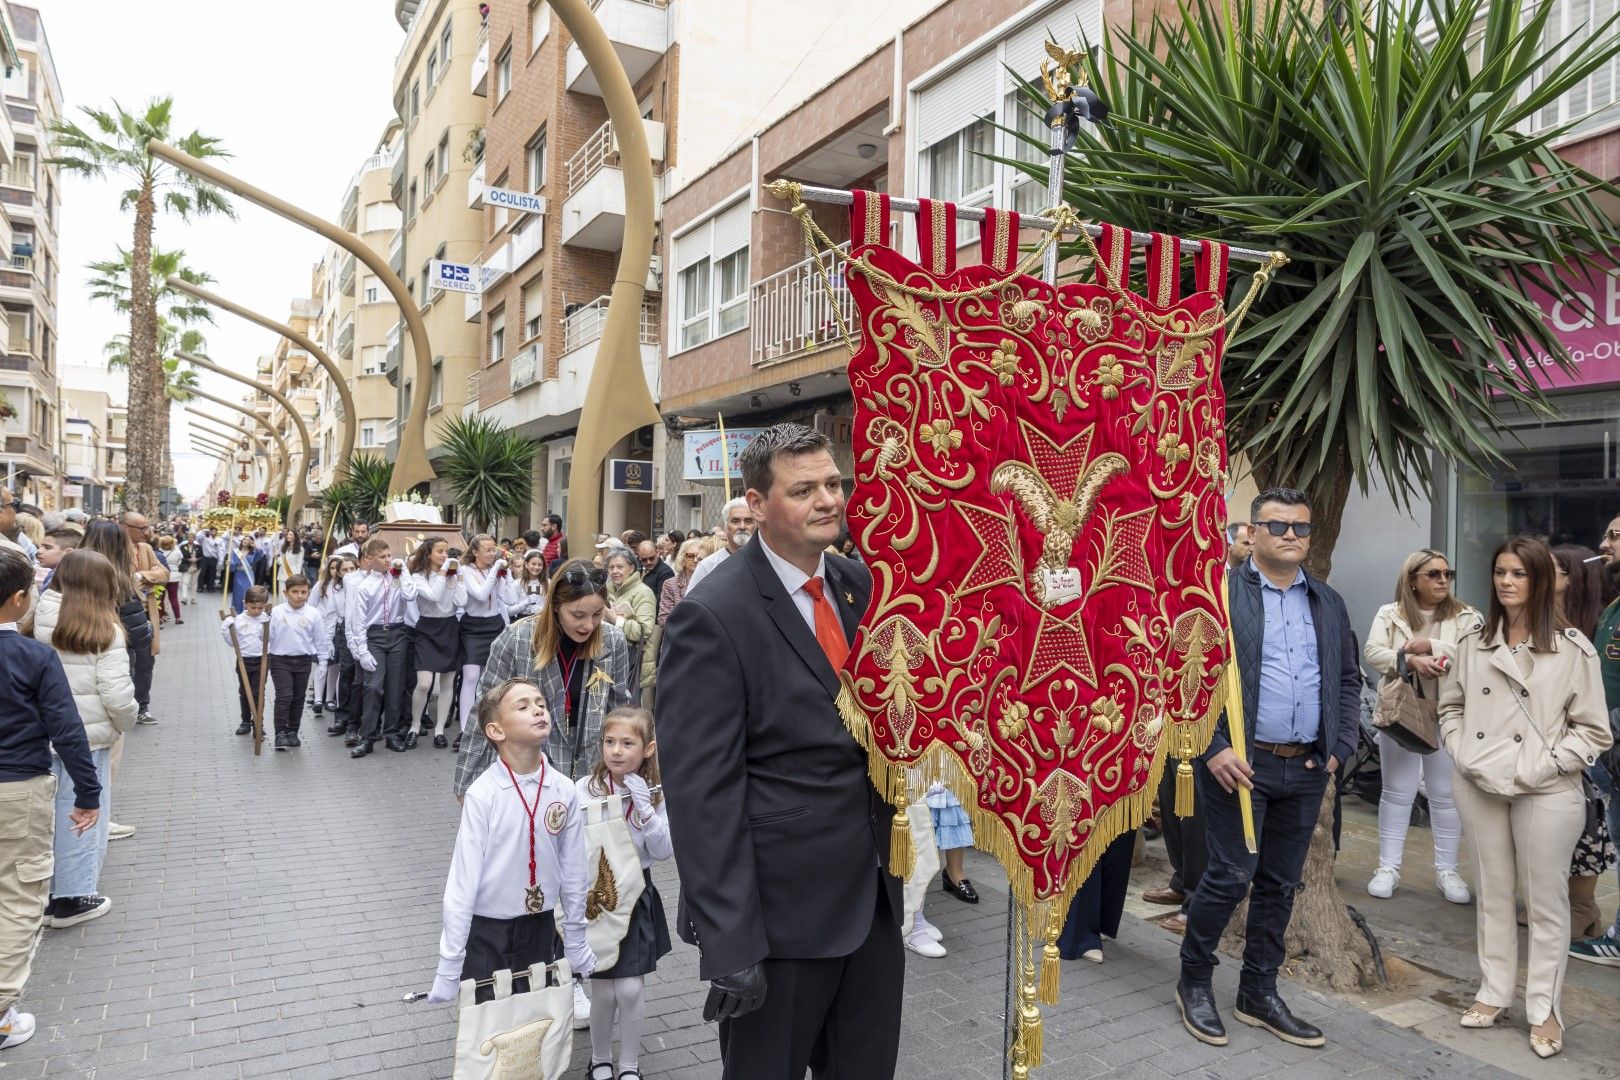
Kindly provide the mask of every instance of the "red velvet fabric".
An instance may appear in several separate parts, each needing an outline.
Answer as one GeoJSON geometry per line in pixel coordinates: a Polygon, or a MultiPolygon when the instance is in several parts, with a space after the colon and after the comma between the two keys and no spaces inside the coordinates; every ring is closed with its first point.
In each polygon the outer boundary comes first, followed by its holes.
{"type": "MultiPolygon", "coordinates": [[[[1157,244],[1145,291],[1178,296],[1183,269],[1195,291],[1163,308],[1093,281],[1052,287],[1026,275],[974,296],[946,300],[915,296],[860,271],[846,275],[860,314],[861,344],[848,369],[855,401],[855,488],[848,510],[851,532],[874,574],[874,595],[843,671],[874,751],[893,764],[915,763],[936,746],[962,766],[956,788],[971,784],[979,845],[1015,863],[1015,890],[1034,901],[1068,894],[1112,838],[1145,815],[1156,754],[1183,749],[1172,728],[1185,728],[1203,749],[1225,650],[1223,605],[1225,432],[1219,369],[1222,335],[1187,344],[1177,333],[1219,320],[1226,254],[1210,245],[1194,267],[1170,244],[1157,244]],[[1046,567],[1076,571],[1074,581],[1042,575],[1046,567]]],[[[936,278],[893,249],[867,245],[852,253],[897,281],[922,290],[963,291],[1005,276],[978,264],[936,278]]],[[[1127,263],[1128,232],[1109,230],[1103,245],[1117,268],[1127,263]]]]}

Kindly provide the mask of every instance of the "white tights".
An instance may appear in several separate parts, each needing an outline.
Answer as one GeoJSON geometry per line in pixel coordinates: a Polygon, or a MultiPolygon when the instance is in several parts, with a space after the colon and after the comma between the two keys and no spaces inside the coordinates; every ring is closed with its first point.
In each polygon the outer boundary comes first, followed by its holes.
{"type": "Polygon", "coordinates": [[[438,680],[438,693],[436,699],[435,736],[443,735],[447,725],[455,672],[437,673],[429,671],[419,671],[415,674],[417,679],[412,699],[411,724],[408,730],[415,730],[426,707],[428,698],[433,688],[435,673],[438,680]]]}
{"type": "Polygon", "coordinates": [[[1457,865],[1462,825],[1452,794],[1453,764],[1443,748],[1425,756],[1405,749],[1381,731],[1378,736],[1382,791],[1379,807],[1380,866],[1400,869],[1412,810],[1418,791],[1420,777],[1429,802],[1436,871],[1454,870],[1457,865]]]}
{"type": "Polygon", "coordinates": [[[619,1055],[617,1062],[617,1071],[638,1070],[640,1041],[644,1019],[644,980],[638,977],[615,979],[590,979],[591,1015],[590,1023],[591,1041],[591,1061],[599,1063],[612,1062],[612,1035],[616,1013],[619,1027],[619,1055]]]}
{"type": "Polygon", "coordinates": [[[465,665],[461,668],[462,682],[459,701],[460,717],[460,726],[463,733],[466,731],[471,718],[476,708],[478,683],[483,668],[479,665],[465,665]]]}

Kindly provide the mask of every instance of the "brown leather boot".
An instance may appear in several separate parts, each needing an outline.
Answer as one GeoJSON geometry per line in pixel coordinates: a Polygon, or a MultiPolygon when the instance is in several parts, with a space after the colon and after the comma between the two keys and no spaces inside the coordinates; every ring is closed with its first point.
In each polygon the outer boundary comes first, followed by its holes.
{"type": "Polygon", "coordinates": [[[1602,913],[1594,898],[1599,878],[1595,876],[1573,876],[1569,878],[1569,900],[1571,912],[1571,941],[1578,941],[1601,936],[1606,928],[1602,913]]]}

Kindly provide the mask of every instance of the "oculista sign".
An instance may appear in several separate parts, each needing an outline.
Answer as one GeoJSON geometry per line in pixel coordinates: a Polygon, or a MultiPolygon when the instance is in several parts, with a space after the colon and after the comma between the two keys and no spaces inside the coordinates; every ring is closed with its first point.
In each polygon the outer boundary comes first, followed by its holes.
{"type": "Polygon", "coordinates": [[[484,187],[482,201],[487,205],[506,208],[514,211],[526,213],[545,214],[546,202],[544,198],[533,194],[515,190],[495,187],[484,187]]]}

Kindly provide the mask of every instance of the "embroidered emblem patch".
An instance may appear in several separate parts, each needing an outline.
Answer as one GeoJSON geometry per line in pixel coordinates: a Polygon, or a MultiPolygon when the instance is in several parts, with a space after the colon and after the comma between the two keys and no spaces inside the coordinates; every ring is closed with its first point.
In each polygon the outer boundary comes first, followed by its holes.
{"type": "Polygon", "coordinates": [[[547,808],[544,816],[545,826],[548,832],[553,835],[559,834],[566,818],[567,809],[564,803],[558,801],[550,804],[547,808]]]}

